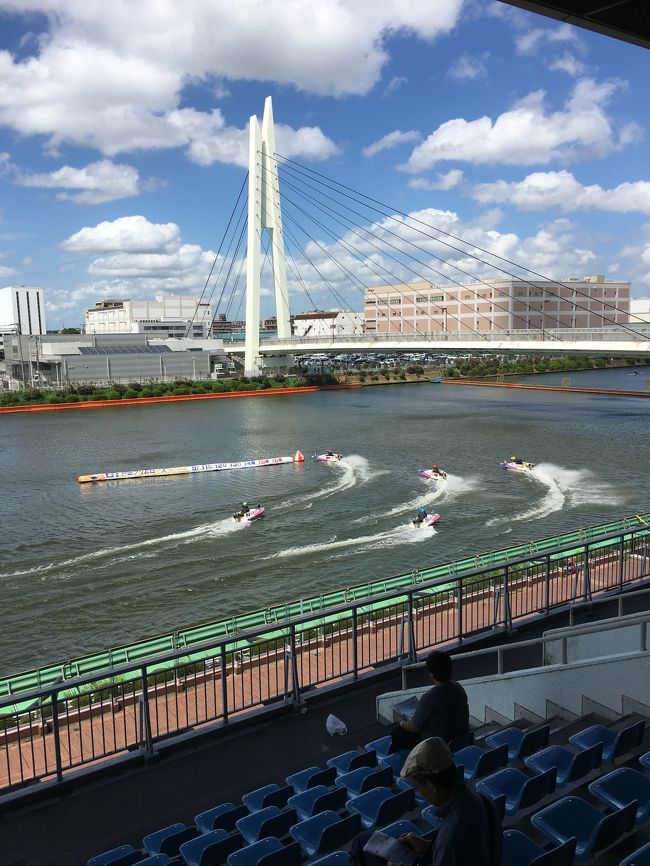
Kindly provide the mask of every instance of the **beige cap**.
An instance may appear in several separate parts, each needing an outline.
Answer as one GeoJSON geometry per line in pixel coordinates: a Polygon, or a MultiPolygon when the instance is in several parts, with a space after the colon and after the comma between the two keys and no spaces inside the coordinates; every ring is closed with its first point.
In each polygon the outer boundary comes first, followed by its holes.
{"type": "Polygon", "coordinates": [[[409,754],[401,770],[401,777],[406,778],[419,774],[438,774],[454,765],[453,756],[446,743],[442,738],[434,737],[425,740],[416,745],[409,754]]]}

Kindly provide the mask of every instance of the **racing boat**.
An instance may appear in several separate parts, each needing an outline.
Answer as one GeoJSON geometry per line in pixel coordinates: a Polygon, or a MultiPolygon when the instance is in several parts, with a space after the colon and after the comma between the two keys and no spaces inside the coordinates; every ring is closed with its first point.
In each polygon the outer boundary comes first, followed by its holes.
{"type": "Polygon", "coordinates": [[[419,528],[422,527],[429,527],[433,526],[438,523],[440,519],[440,515],[437,513],[426,515],[422,521],[418,521],[417,517],[413,519],[413,525],[419,528]]]}
{"type": "Polygon", "coordinates": [[[500,465],[503,468],[510,471],[519,472],[530,472],[534,468],[534,464],[527,462],[515,463],[517,462],[506,461],[508,462],[501,462],[500,465]]]}
{"type": "Polygon", "coordinates": [[[315,455],[315,460],[322,462],[337,462],[343,459],[343,454],[328,454],[324,453],[326,454],[315,455]]]}
{"type": "Polygon", "coordinates": [[[243,520],[250,522],[262,516],[266,509],[259,504],[257,507],[251,508],[246,512],[239,511],[233,514],[233,518],[239,522],[243,520]]]}
{"type": "Polygon", "coordinates": [[[447,473],[442,470],[435,471],[431,469],[420,469],[418,474],[422,477],[427,479],[438,480],[445,480],[447,477],[447,473]]]}

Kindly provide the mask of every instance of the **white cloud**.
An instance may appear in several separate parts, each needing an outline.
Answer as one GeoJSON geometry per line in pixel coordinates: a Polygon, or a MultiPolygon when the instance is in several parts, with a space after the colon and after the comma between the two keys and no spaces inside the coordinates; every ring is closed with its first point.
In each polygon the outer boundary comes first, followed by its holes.
{"type": "Polygon", "coordinates": [[[403,143],[413,141],[420,140],[421,136],[420,133],[414,130],[404,132],[399,129],[387,134],[377,141],[363,148],[361,152],[364,157],[369,158],[374,156],[381,152],[398,146],[403,143]]]}
{"type": "Polygon", "coordinates": [[[450,120],[442,124],[414,149],[409,159],[401,168],[410,172],[422,172],[444,160],[461,160],[476,164],[503,164],[518,165],[545,164],[555,159],[570,160],[601,157],[621,147],[638,135],[638,128],[634,124],[618,125],[618,133],[603,109],[622,83],[614,81],[598,83],[589,78],[577,82],[563,109],[549,114],[544,107],[545,91],[537,91],[516,102],[510,110],[500,115],[493,121],[487,116],[471,121],[460,118],[450,120]]]}
{"type": "MultiPolygon", "coordinates": [[[[316,93],[337,96],[367,93],[378,81],[389,59],[387,38],[401,31],[429,41],[452,30],[457,21],[463,0],[412,0],[407,4],[389,0],[377,0],[370,15],[365,4],[347,0],[325,4],[312,0],[271,0],[263,4],[250,0],[234,3],[194,0],[184,4],[153,0],[130,3],[125,0],[4,0],[3,9],[24,14],[35,12],[46,14],[51,29],[36,42],[33,55],[19,59],[8,51],[0,51],[0,122],[23,135],[45,135],[49,149],[55,152],[63,142],[92,147],[109,156],[144,148],[188,147],[192,157],[203,164],[213,159],[240,159],[235,139],[244,131],[227,127],[217,109],[187,117],[179,106],[185,86],[198,83],[221,92],[230,80],[269,81],[316,93]]],[[[306,143],[318,156],[323,145],[314,146],[314,134],[296,130],[295,144],[306,143]]]]}
{"type": "Polygon", "coordinates": [[[472,81],[487,75],[487,71],[486,62],[489,56],[489,52],[485,52],[479,56],[472,56],[466,53],[462,54],[452,65],[447,72],[447,76],[452,79],[458,81],[472,81]]]}
{"type": "Polygon", "coordinates": [[[408,78],[401,76],[394,76],[390,81],[386,87],[382,95],[384,98],[395,93],[399,89],[408,83],[408,78]]]}
{"type": "Polygon", "coordinates": [[[430,191],[439,190],[450,190],[458,186],[463,178],[463,172],[457,169],[453,169],[445,173],[438,174],[437,179],[433,181],[423,178],[414,178],[409,181],[408,186],[411,188],[430,191]]]}
{"type": "Polygon", "coordinates": [[[580,44],[580,39],[575,28],[569,24],[551,28],[534,28],[518,35],[515,40],[515,45],[517,53],[522,54],[532,54],[545,47],[550,44],[567,43],[580,44]]]}
{"type": "Polygon", "coordinates": [[[471,196],[480,202],[490,204],[507,202],[526,210],[560,209],[567,212],[591,209],[618,212],[637,212],[650,214],[650,181],[624,182],[613,188],[606,189],[597,184],[585,186],[578,181],[571,172],[563,170],[558,172],[538,172],[527,175],[524,179],[518,182],[507,182],[503,180],[476,185],[471,196]]]}
{"type": "Polygon", "coordinates": [[[585,69],[585,64],[577,58],[570,52],[564,52],[564,54],[556,58],[549,63],[549,68],[554,71],[563,71],[575,77],[584,73],[585,69]]]}
{"type": "Polygon", "coordinates": [[[159,224],[150,223],[144,216],[135,215],[120,218],[113,221],[104,221],[92,227],[84,227],[61,243],[60,247],[66,251],[89,255],[108,252],[118,253],[169,254],[179,251],[180,245],[180,229],[175,223],[159,224]]]}
{"type": "Polygon", "coordinates": [[[58,193],[57,198],[84,204],[97,204],[138,195],[141,189],[138,171],[132,166],[114,163],[109,160],[101,160],[79,169],[67,165],[48,173],[18,175],[16,182],[19,186],[71,190],[81,190],[74,193],[67,191],[58,193]]]}

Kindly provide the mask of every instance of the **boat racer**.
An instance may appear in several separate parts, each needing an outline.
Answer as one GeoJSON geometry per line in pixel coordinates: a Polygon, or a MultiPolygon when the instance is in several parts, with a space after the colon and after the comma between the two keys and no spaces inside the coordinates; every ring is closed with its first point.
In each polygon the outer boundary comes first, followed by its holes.
{"type": "Polygon", "coordinates": [[[416,517],[414,521],[416,523],[421,524],[427,516],[426,508],[422,506],[418,509],[416,517]]]}
{"type": "Polygon", "coordinates": [[[522,465],[524,461],[521,458],[514,456],[511,457],[511,462],[518,465],[522,465]]]}
{"type": "Polygon", "coordinates": [[[437,474],[442,478],[446,478],[446,472],[440,468],[437,464],[433,464],[432,467],[432,471],[437,474]]]}
{"type": "Polygon", "coordinates": [[[333,457],[334,455],[333,449],[329,448],[325,452],[327,457],[333,457]]]}

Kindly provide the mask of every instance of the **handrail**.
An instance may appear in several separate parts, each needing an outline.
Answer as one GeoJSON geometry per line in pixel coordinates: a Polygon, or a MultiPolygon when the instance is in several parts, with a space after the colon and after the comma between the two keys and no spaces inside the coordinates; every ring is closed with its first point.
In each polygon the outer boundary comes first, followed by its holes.
{"type": "MultiPolygon", "coordinates": [[[[497,653],[497,675],[503,674],[503,658],[505,651],[543,645],[547,643],[561,641],[562,651],[562,660],[560,664],[567,664],[567,641],[573,635],[569,634],[559,635],[555,633],[512,643],[486,647],[454,654],[452,659],[459,660],[497,653]]],[[[650,619],[650,612],[636,614],[634,623],[628,620],[612,623],[611,619],[586,626],[579,631],[582,636],[603,631],[610,631],[640,625],[642,651],[646,650],[645,643],[646,627],[650,619]]],[[[426,666],[426,660],[401,665],[402,687],[403,691],[407,689],[407,672],[421,669],[426,666]]],[[[650,586],[639,590],[623,593],[618,596],[619,605],[616,619],[621,617],[621,599],[644,594],[650,592],[650,586]]],[[[614,600],[610,597],[596,600],[600,603],[614,600]]],[[[581,604],[589,604],[588,601],[581,604]]]]}

